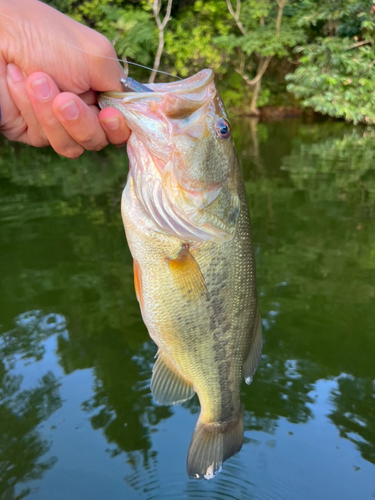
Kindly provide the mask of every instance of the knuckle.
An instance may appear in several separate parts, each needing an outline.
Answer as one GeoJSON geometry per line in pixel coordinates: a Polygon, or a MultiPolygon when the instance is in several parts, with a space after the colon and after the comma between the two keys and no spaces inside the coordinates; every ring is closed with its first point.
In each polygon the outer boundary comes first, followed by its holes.
{"type": "Polygon", "coordinates": [[[13,141],[22,141],[21,139],[27,130],[27,126],[25,122],[22,126],[16,127],[1,127],[0,129],[0,133],[4,135],[8,140],[13,141]]]}
{"type": "Polygon", "coordinates": [[[114,48],[111,42],[104,35],[100,35],[101,38],[100,42],[100,51],[102,56],[109,57],[116,57],[116,53],[114,48]]]}
{"type": "Polygon", "coordinates": [[[27,130],[28,126],[22,115],[19,114],[16,119],[9,122],[3,119],[3,124],[0,130],[9,140],[18,140],[18,137],[22,136],[27,130]]]}
{"type": "Polygon", "coordinates": [[[78,146],[67,147],[62,149],[58,148],[55,148],[55,151],[60,155],[70,159],[77,159],[81,156],[85,149],[81,147],[77,145],[78,146]]]}
{"type": "Polygon", "coordinates": [[[108,141],[106,140],[104,140],[94,145],[91,149],[93,151],[99,151],[108,145],[108,141]]]}
{"type": "Polygon", "coordinates": [[[104,148],[108,143],[104,134],[97,131],[91,130],[83,134],[81,132],[78,138],[77,134],[74,138],[84,149],[94,151],[98,151],[104,148]]]}
{"type": "Polygon", "coordinates": [[[127,141],[123,138],[125,137],[115,136],[111,136],[107,137],[108,141],[109,142],[114,145],[117,146],[123,146],[126,142],[127,141]]]}
{"type": "Polygon", "coordinates": [[[46,147],[50,145],[49,141],[45,138],[39,137],[41,138],[35,138],[30,141],[32,146],[39,148],[41,148],[46,147]]]}
{"type": "Polygon", "coordinates": [[[31,145],[38,148],[42,148],[50,145],[50,143],[47,137],[42,130],[36,131],[32,130],[31,131],[29,127],[28,131],[31,145]]]}
{"type": "Polygon", "coordinates": [[[86,148],[86,149],[90,147],[91,144],[94,144],[95,139],[95,135],[93,131],[89,130],[90,131],[80,131],[79,136],[80,137],[77,136],[76,140],[86,148]]]}
{"type": "Polygon", "coordinates": [[[55,128],[58,122],[58,121],[55,115],[51,113],[45,113],[40,119],[41,126],[46,128],[51,129],[55,128]]]}
{"type": "Polygon", "coordinates": [[[96,32],[95,37],[92,41],[91,51],[94,51],[96,55],[98,55],[105,58],[106,57],[116,57],[116,53],[114,48],[112,44],[109,40],[108,38],[101,34],[96,32]]]}

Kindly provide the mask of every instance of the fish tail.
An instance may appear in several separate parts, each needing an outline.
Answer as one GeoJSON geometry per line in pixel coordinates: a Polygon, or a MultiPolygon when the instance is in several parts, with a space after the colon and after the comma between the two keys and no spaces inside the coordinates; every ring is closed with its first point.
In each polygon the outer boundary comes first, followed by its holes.
{"type": "Polygon", "coordinates": [[[212,479],[221,469],[223,462],[241,450],[243,442],[244,432],[244,428],[243,406],[237,417],[229,422],[223,423],[202,423],[199,419],[194,432],[189,449],[187,460],[187,471],[190,478],[195,479],[212,479]]]}

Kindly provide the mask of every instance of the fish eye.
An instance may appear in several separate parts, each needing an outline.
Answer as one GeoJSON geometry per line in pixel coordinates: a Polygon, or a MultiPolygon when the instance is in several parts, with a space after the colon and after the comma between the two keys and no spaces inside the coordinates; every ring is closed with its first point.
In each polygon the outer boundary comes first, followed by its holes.
{"type": "Polygon", "coordinates": [[[224,119],[220,118],[215,124],[216,131],[219,137],[223,139],[227,139],[229,138],[231,134],[230,127],[229,123],[224,119]]]}

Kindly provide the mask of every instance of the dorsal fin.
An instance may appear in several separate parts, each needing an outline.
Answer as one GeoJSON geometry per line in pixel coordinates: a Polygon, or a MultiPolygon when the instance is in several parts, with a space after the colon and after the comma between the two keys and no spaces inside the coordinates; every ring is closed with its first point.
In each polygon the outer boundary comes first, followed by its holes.
{"type": "Polygon", "coordinates": [[[178,404],[191,398],[195,393],[193,386],[176,371],[165,359],[162,353],[159,351],[157,355],[158,356],[153,368],[153,373],[151,383],[151,391],[155,400],[161,404],[168,405],[178,404]]]}

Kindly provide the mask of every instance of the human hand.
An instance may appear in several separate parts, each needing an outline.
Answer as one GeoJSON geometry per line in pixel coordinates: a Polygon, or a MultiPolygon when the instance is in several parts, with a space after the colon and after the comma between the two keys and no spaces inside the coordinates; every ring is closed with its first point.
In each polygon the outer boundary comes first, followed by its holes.
{"type": "Polygon", "coordinates": [[[77,158],[85,149],[99,150],[109,142],[119,145],[126,141],[130,132],[121,113],[112,107],[99,111],[96,105],[96,91],[122,90],[120,80],[124,75],[120,65],[116,60],[115,50],[106,38],[42,3],[32,0],[0,0],[0,26],[3,42],[0,47],[0,102],[1,112],[0,131],[10,139],[24,142],[39,147],[51,144],[58,153],[71,158],[77,158]],[[21,13],[27,13],[27,19],[21,13]]]}

